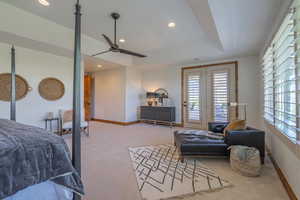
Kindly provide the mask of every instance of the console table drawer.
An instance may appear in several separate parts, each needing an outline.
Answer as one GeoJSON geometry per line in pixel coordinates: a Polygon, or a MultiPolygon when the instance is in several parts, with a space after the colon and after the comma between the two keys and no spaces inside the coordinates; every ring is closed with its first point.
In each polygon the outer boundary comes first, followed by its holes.
{"type": "Polygon", "coordinates": [[[146,106],[141,106],[141,117],[139,118],[146,120],[164,121],[167,122],[174,122],[175,120],[175,107],[164,107],[146,106]]]}

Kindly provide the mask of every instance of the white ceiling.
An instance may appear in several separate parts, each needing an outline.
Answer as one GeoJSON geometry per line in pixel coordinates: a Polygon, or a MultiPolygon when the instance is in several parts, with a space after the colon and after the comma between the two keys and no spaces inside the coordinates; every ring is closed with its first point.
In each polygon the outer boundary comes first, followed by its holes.
{"type": "Polygon", "coordinates": [[[97,72],[97,71],[109,69],[121,67],[121,65],[106,61],[105,60],[92,57],[88,56],[85,56],[84,58],[85,72],[97,72]],[[101,66],[99,69],[98,65],[102,65],[101,66]]]}
{"type": "MultiPolygon", "coordinates": [[[[145,59],[133,57],[133,64],[146,67],[166,65],[173,65],[194,62],[195,57],[202,61],[212,60],[249,55],[257,55],[262,47],[269,31],[274,23],[275,18],[280,9],[280,5],[286,0],[167,0],[81,0],[83,16],[82,21],[83,33],[98,40],[104,41],[100,34],[105,33],[112,38],[113,36],[113,21],[109,16],[112,11],[116,11],[121,14],[121,18],[118,22],[118,36],[126,39],[126,43],[120,45],[121,47],[149,55],[145,59]],[[170,20],[176,22],[176,29],[171,29],[166,26],[170,20]]],[[[70,12],[70,8],[74,7],[75,0],[49,0],[51,5],[48,7],[44,7],[39,4],[37,0],[0,0],[55,22],[66,27],[73,28],[74,24],[74,17],[72,12],[70,12]]]]}

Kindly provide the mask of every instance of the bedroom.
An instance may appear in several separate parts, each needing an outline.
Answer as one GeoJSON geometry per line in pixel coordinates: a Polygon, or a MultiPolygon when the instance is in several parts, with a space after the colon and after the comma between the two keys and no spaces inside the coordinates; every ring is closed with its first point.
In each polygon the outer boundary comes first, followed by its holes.
{"type": "MultiPolygon", "coordinates": [[[[3,21],[0,25],[0,85],[0,119],[10,119],[10,95],[11,49],[14,45],[17,80],[16,122],[44,129],[46,124],[48,130],[68,144],[69,150],[73,150],[73,159],[81,158],[81,164],[73,167],[81,173],[85,194],[81,199],[109,199],[118,200],[178,198],[191,199],[234,199],[239,196],[243,195],[242,199],[265,199],[275,196],[279,199],[299,198],[299,157],[298,132],[287,133],[278,126],[270,124],[267,117],[270,99],[264,98],[264,94],[269,95],[265,90],[263,58],[269,58],[265,51],[273,41],[278,42],[278,32],[282,31],[282,23],[291,7],[298,13],[298,1],[268,0],[243,1],[231,0],[226,4],[213,0],[198,1],[194,0],[140,1],[96,0],[79,2],[81,6],[81,59],[79,64],[78,54],[74,55],[78,46],[74,37],[75,19],[75,0],[63,2],[55,0],[6,1],[0,0],[0,16],[3,21]],[[188,129],[199,130],[211,130],[209,122],[222,121],[232,122],[238,119],[245,121],[255,136],[261,129],[266,136],[252,144],[248,143],[252,138],[239,144],[222,144],[222,151],[211,157],[186,155],[183,148],[191,148],[183,145],[190,141],[189,137],[201,142],[198,135],[183,137],[174,132],[183,132],[188,129]],[[179,156],[171,170],[166,183],[159,186],[151,187],[152,182],[147,182],[144,190],[143,177],[134,172],[136,159],[134,155],[143,148],[152,148],[161,152],[165,149],[174,149],[174,141],[177,145],[175,156],[179,156]],[[241,145],[256,149],[265,163],[260,163],[260,176],[255,178],[243,176],[232,170],[227,148],[232,145],[241,145]],[[211,180],[211,184],[196,176],[196,183],[190,184],[189,173],[178,172],[177,176],[186,175],[186,182],[179,183],[176,174],[176,165],[181,170],[181,158],[187,166],[192,161],[212,171],[213,175],[204,175],[211,180]],[[72,134],[72,124],[70,119],[65,121],[64,113],[72,109],[81,113],[75,124],[77,128],[82,124],[81,145],[74,148],[74,141],[78,142],[79,134],[72,134]],[[79,109],[73,107],[73,80],[80,87],[75,87],[79,109]],[[153,119],[147,115],[156,110],[162,112],[156,116],[165,120],[153,119]],[[221,186],[215,183],[213,178],[217,173],[223,181],[221,186]],[[111,12],[116,12],[120,14],[115,27],[111,12]],[[74,61],[80,72],[75,73],[81,79],[74,79],[74,61]],[[49,93],[50,84],[55,84],[53,93],[49,93]],[[227,79],[217,82],[225,72],[227,79]],[[110,48],[112,52],[95,55],[110,48]],[[215,102],[210,100],[218,95],[222,95],[215,102]],[[225,82],[226,97],[222,96],[225,82]],[[82,156],[75,155],[79,148],[82,156]],[[190,96],[196,91],[197,98],[190,96]],[[126,55],[125,50],[130,53],[136,55],[126,55]],[[148,57],[135,56],[139,54],[146,55],[148,57]],[[272,162],[267,154],[272,155],[272,162]],[[110,39],[104,38],[102,33],[110,39]],[[164,118],[171,116],[171,120],[164,118]],[[266,147],[266,151],[260,149],[266,147]]],[[[220,151],[202,144],[193,152],[208,154],[220,151]]],[[[293,99],[285,99],[283,103],[295,104],[293,99]]],[[[11,196],[9,200],[22,197],[11,196]]],[[[283,102],[274,100],[274,104],[283,102]]],[[[277,123],[290,119],[285,118],[277,123]]]]}

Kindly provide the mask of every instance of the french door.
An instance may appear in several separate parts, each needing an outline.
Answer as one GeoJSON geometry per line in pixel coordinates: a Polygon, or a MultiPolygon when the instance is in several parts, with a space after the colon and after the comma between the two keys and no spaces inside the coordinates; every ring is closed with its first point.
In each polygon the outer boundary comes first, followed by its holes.
{"type": "Polygon", "coordinates": [[[183,122],[185,127],[204,129],[207,129],[207,123],[210,121],[215,121],[224,122],[229,121],[235,118],[237,114],[236,109],[232,109],[229,105],[231,103],[236,102],[236,68],[235,63],[231,64],[228,64],[213,66],[188,69],[183,69],[183,122]]]}

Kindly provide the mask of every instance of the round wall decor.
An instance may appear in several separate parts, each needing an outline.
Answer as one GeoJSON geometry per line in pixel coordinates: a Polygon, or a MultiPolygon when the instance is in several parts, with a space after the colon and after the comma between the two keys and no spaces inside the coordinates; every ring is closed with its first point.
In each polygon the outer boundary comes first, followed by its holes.
{"type": "MultiPolygon", "coordinates": [[[[3,101],[10,101],[11,92],[11,74],[9,73],[4,73],[0,74],[0,100],[3,101]]],[[[19,100],[25,97],[30,89],[30,88],[27,82],[24,78],[19,75],[16,75],[16,100],[19,100]]]]}
{"type": "Polygon", "coordinates": [[[47,100],[52,101],[58,100],[58,99],[62,98],[65,92],[65,88],[63,82],[55,78],[44,78],[39,84],[39,92],[40,96],[47,100]]]}

